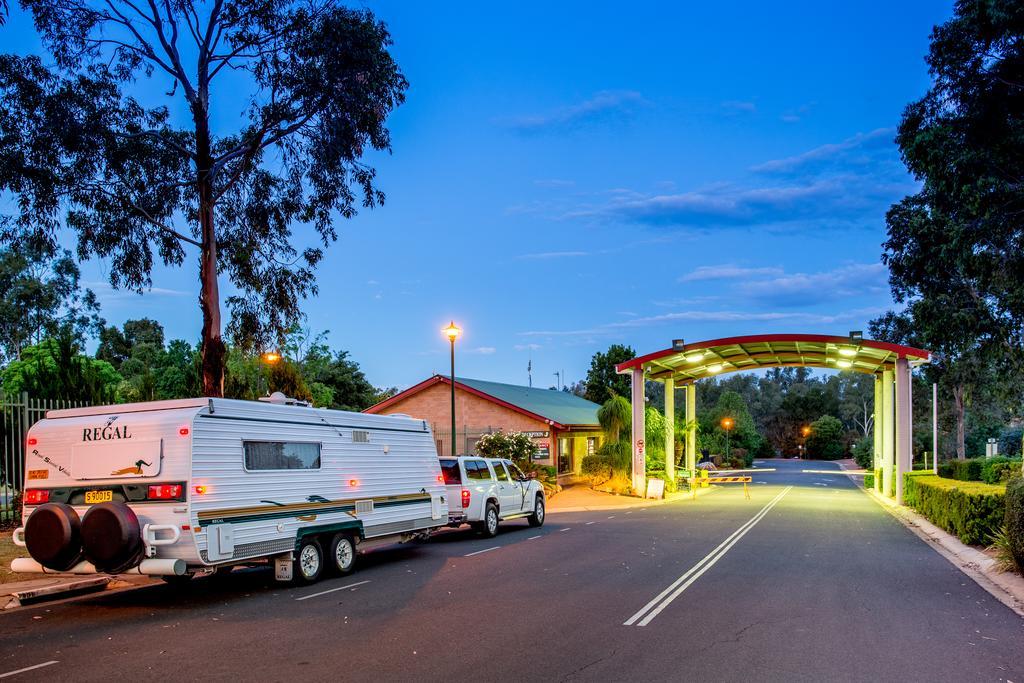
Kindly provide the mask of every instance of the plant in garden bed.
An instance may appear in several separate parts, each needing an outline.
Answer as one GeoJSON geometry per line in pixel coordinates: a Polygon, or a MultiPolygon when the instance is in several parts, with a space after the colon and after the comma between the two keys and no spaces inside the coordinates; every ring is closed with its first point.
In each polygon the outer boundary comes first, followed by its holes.
{"type": "Polygon", "coordinates": [[[1010,537],[1005,526],[1004,526],[990,536],[990,542],[988,549],[995,553],[996,568],[1001,572],[1013,572],[1020,573],[1020,569],[1013,555],[1010,537]]]}
{"type": "Polygon", "coordinates": [[[976,545],[985,544],[992,534],[1002,527],[1004,518],[1006,487],[978,482],[965,482],[946,479],[924,472],[905,473],[904,482],[904,503],[916,510],[938,526],[955,535],[964,543],[976,545]]]}

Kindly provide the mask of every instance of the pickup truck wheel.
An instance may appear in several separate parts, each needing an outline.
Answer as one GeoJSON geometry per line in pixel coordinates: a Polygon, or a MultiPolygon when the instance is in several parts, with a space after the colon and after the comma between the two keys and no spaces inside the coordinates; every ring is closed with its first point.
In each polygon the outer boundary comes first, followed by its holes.
{"type": "Polygon", "coordinates": [[[497,507],[492,503],[488,503],[486,507],[481,531],[485,537],[491,538],[497,535],[499,521],[497,507]]]}
{"type": "Polygon", "coordinates": [[[356,560],[356,548],[351,536],[343,533],[338,533],[333,538],[331,542],[330,560],[332,561],[332,568],[339,574],[347,574],[352,572],[354,568],[356,560]]]}
{"type": "Polygon", "coordinates": [[[535,501],[534,510],[532,514],[528,516],[528,522],[531,527],[539,527],[543,525],[545,517],[545,505],[543,496],[537,495],[535,501]]]}
{"type": "Polygon", "coordinates": [[[302,540],[294,561],[293,576],[298,583],[313,583],[319,579],[323,570],[324,561],[323,552],[319,543],[315,539],[310,538],[302,540]]]}

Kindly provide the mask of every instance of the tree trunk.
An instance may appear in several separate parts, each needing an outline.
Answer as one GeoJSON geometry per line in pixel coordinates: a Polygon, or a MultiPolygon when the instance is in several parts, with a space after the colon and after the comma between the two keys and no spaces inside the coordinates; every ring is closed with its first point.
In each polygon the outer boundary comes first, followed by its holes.
{"type": "Polygon", "coordinates": [[[217,238],[214,223],[214,188],[209,172],[212,166],[211,142],[205,94],[201,89],[200,101],[193,103],[193,114],[196,126],[197,174],[198,215],[202,245],[200,259],[200,292],[199,301],[203,317],[201,370],[203,395],[210,397],[223,397],[225,346],[222,337],[222,324],[219,295],[217,264],[217,238]]]}
{"type": "Polygon", "coordinates": [[[963,385],[958,385],[953,388],[954,408],[956,423],[956,455],[959,460],[966,460],[965,435],[965,389],[963,385]]]}

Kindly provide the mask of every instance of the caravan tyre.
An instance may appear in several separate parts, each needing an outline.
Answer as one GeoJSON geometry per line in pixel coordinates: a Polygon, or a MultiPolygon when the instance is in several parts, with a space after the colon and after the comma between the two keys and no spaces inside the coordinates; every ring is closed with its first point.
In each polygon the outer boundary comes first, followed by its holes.
{"type": "Polygon", "coordinates": [[[330,558],[334,570],[338,573],[344,575],[352,572],[355,566],[356,558],[356,547],[352,537],[343,533],[338,533],[333,538],[330,545],[330,558]]]}
{"type": "Polygon", "coordinates": [[[319,579],[323,571],[324,560],[321,546],[314,538],[306,538],[300,542],[299,548],[294,561],[293,576],[298,583],[313,583],[319,579]]]}
{"type": "Polygon", "coordinates": [[[86,512],[82,520],[82,541],[85,558],[93,564],[99,573],[116,574],[122,573],[138,565],[143,558],[144,548],[139,520],[134,511],[123,502],[112,501],[93,505],[86,512]]]}
{"type": "Polygon", "coordinates": [[[46,503],[41,505],[32,512],[25,524],[25,539],[29,555],[46,568],[56,571],[67,571],[82,560],[81,535],[81,521],[75,510],[65,503],[46,503]]]}

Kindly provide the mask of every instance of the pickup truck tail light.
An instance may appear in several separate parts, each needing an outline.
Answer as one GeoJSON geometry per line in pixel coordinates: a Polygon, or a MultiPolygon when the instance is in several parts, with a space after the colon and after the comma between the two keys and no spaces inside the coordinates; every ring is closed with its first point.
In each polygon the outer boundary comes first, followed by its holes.
{"type": "Polygon", "coordinates": [[[470,502],[471,492],[467,489],[463,488],[461,491],[461,500],[463,508],[469,508],[470,502]]]}
{"type": "Polygon", "coordinates": [[[24,491],[23,501],[25,505],[40,505],[48,502],[50,493],[50,491],[45,489],[28,489],[24,491]]]}

